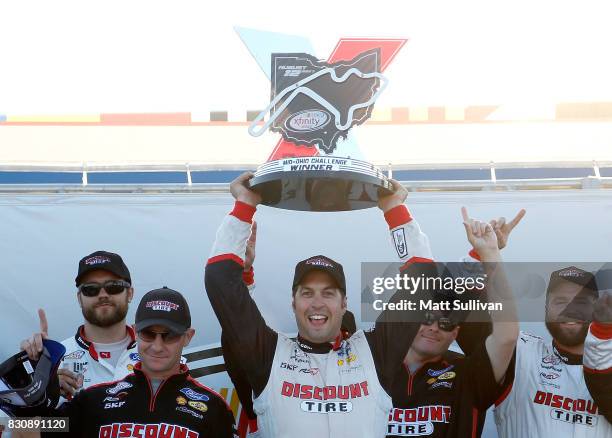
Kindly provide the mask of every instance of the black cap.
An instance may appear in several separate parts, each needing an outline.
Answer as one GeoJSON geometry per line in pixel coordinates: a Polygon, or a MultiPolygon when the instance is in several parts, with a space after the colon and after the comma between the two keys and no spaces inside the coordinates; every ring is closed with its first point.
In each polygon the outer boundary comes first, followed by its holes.
{"type": "Polygon", "coordinates": [[[306,274],[312,271],[317,270],[328,273],[335,281],[344,294],[346,294],[346,289],[345,278],[342,265],[327,257],[322,255],[317,255],[301,261],[296,265],[292,288],[295,293],[296,288],[302,280],[306,274]]]}
{"type": "Polygon", "coordinates": [[[117,254],[105,251],[96,251],[80,259],[78,267],[78,273],[75,279],[75,281],[77,288],[81,284],[80,280],[86,273],[97,270],[104,270],[112,273],[131,284],[131,279],[130,272],[120,256],[117,254]]]}
{"type": "Polygon", "coordinates": [[[570,266],[553,272],[552,271],[547,289],[547,294],[551,293],[554,289],[565,282],[569,282],[583,286],[581,293],[584,294],[591,294],[598,298],[598,290],[594,275],[590,272],[581,269],[574,266],[570,266]]]}
{"type": "Polygon", "coordinates": [[[355,318],[353,313],[347,310],[343,316],[341,324],[341,329],[351,334],[355,333],[357,331],[355,318]]]}
{"type": "Polygon", "coordinates": [[[136,311],[135,322],[135,331],[139,331],[153,325],[161,325],[166,327],[178,334],[184,334],[191,326],[191,320],[190,311],[187,302],[181,293],[165,287],[153,290],[146,293],[141,300],[136,311]]]}

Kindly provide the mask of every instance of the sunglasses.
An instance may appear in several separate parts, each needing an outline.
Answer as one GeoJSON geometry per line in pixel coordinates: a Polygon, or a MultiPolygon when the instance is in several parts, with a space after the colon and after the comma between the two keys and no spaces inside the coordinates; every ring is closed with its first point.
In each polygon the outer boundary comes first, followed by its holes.
{"type": "Polygon", "coordinates": [[[93,297],[97,296],[100,292],[102,288],[110,295],[116,295],[121,293],[131,286],[128,282],[121,280],[111,280],[104,283],[87,283],[80,285],[78,289],[80,293],[88,297],[93,297]]]}
{"type": "Polygon", "coordinates": [[[177,342],[182,336],[182,334],[177,334],[173,332],[157,332],[147,329],[143,329],[138,332],[138,336],[142,341],[149,342],[155,342],[158,335],[160,335],[164,343],[168,344],[172,344],[177,342]]]}
{"type": "Polygon", "coordinates": [[[440,329],[447,332],[451,332],[456,328],[458,324],[454,323],[450,318],[445,317],[429,312],[425,313],[425,321],[422,323],[429,326],[436,322],[437,322],[440,329]]]}

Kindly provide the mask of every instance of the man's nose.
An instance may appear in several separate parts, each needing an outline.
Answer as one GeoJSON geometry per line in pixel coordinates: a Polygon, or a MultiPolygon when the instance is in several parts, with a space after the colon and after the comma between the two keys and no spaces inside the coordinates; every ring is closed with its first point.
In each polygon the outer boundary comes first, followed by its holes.
{"type": "Polygon", "coordinates": [[[320,309],[320,308],[324,307],[324,302],[323,297],[319,294],[315,294],[311,302],[311,307],[314,308],[320,309]]]}
{"type": "Polygon", "coordinates": [[[153,340],[152,346],[156,351],[160,351],[163,350],[164,346],[164,342],[162,338],[162,335],[158,333],[158,335],[157,333],[154,342],[153,340]]]}
{"type": "Polygon", "coordinates": [[[433,332],[438,332],[440,329],[437,321],[435,321],[430,325],[428,326],[428,330],[435,331],[433,332]]]}

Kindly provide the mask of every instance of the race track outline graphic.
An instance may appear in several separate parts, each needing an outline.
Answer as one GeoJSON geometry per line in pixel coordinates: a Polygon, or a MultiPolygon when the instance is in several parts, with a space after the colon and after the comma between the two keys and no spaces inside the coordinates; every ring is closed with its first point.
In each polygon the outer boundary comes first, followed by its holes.
{"type": "MultiPolygon", "coordinates": [[[[326,67],[286,87],[272,99],[268,106],[258,114],[249,127],[249,133],[253,136],[260,136],[273,125],[278,118],[297,96],[306,95],[330,113],[333,117],[335,126],[339,134],[347,130],[356,123],[360,123],[369,117],[370,112],[366,112],[362,117],[356,120],[352,119],[356,110],[372,107],[389,82],[380,72],[365,73],[357,68],[352,67],[340,76],[335,72],[338,67],[354,65],[367,57],[376,56],[378,61],[379,55],[378,50],[363,53],[347,63],[339,63],[331,67],[326,67]],[[329,76],[335,84],[343,83],[353,76],[363,79],[377,79],[370,88],[371,94],[368,100],[350,106],[347,111],[346,123],[342,123],[342,114],[335,106],[317,92],[306,86],[308,84],[325,75],[329,76]],[[258,129],[258,125],[264,120],[266,114],[274,109],[268,120],[258,129]],[[282,104],[276,107],[282,100],[282,104]]],[[[301,138],[294,137],[283,130],[283,138],[301,144],[316,145],[328,153],[332,152],[335,146],[337,135],[332,138],[331,144],[327,144],[323,138],[314,138],[306,142],[301,138]]],[[[304,60],[316,68],[312,61],[306,58],[304,60]]],[[[301,54],[295,54],[297,58],[301,54]]]]}

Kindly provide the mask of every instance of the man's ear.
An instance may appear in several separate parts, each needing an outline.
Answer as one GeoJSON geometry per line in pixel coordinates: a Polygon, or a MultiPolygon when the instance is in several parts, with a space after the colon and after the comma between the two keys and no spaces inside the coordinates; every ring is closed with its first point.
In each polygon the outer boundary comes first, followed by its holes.
{"type": "Polygon", "coordinates": [[[452,334],[453,332],[453,341],[456,341],[458,335],[460,330],[460,326],[459,325],[454,328],[452,334]]]}
{"type": "Polygon", "coordinates": [[[131,286],[128,290],[127,294],[128,302],[131,302],[133,298],[134,292],[133,286],[132,288],[131,286]]]}
{"type": "Polygon", "coordinates": [[[77,300],[79,304],[79,305],[82,309],[83,305],[82,307],[81,295],[79,291],[77,291],[76,296],[77,296],[77,300]]]}
{"type": "Polygon", "coordinates": [[[345,311],[342,313],[346,312],[347,308],[347,298],[345,294],[342,301],[342,309],[345,311]]]}
{"type": "Polygon", "coordinates": [[[295,314],[296,309],[295,300],[295,295],[293,295],[292,302],[292,307],[295,314]]]}
{"type": "Polygon", "coordinates": [[[188,346],[192,339],[195,334],[195,329],[191,328],[189,328],[185,333],[185,338],[184,347],[188,346]]]}

